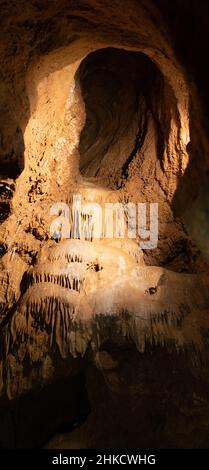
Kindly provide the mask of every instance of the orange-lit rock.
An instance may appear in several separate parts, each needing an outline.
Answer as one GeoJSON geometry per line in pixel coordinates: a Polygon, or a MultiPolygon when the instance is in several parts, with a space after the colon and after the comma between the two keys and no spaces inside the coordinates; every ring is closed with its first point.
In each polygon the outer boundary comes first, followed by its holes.
{"type": "MultiPolygon", "coordinates": [[[[70,400],[76,403],[76,414],[70,407],[68,419],[76,419],[81,408],[76,396],[85,402],[83,376],[86,371],[91,406],[95,402],[95,409],[86,425],[84,436],[77,435],[82,446],[101,446],[102,436],[88,437],[101,410],[93,384],[98,378],[98,391],[108,384],[111,398],[104,397],[104,409],[111,410],[116,396],[124,396],[117,403],[115,423],[124,408],[124,397],[133,402],[139,398],[136,420],[152,395],[145,392],[153,375],[152,394],[166,401],[156,377],[156,368],[162,364],[169,370],[162,375],[167,388],[172,381],[171,401],[181,410],[190,395],[184,382],[181,389],[185,402],[175,399],[175,386],[171,379],[172,372],[182,379],[184,367],[198,395],[197,374],[207,389],[208,360],[209,288],[207,227],[208,201],[207,191],[208,145],[206,122],[194,64],[178,51],[178,34],[182,37],[183,32],[171,24],[171,13],[164,1],[153,2],[128,0],[124,9],[119,1],[105,2],[101,0],[45,2],[22,0],[12,5],[6,1],[1,6],[2,27],[0,94],[1,115],[0,120],[0,321],[0,395],[10,411],[20,397],[23,415],[36,396],[43,397],[47,389],[56,390],[57,380],[70,380],[70,400]],[[136,240],[101,237],[97,240],[93,232],[77,239],[53,240],[50,226],[53,219],[51,209],[57,202],[69,206],[69,218],[74,195],[80,195],[84,203],[159,203],[159,245],[153,250],[141,249],[138,234],[136,240]],[[150,358],[150,369],[146,376],[143,363],[147,366],[150,358]],[[130,366],[130,383],[126,364],[130,366]],[[179,364],[175,373],[175,360],[179,364]]],[[[189,438],[181,439],[173,428],[178,420],[176,416],[167,420],[162,435],[165,445],[189,445],[202,420],[200,414],[189,430],[189,438]]],[[[145,429],[145,445],[159,444],[152,426],[147,430],[145,414],[141,430],[145,429]]],[[[7,422],[5,438],[0,429],[0,445],[21,446],[21,440],[11,443],[11,423],[7,422]]],[[[125,441],[122,436],[111,442],[114,446],[129,445],[137,439],[137,432],[125,441]]],[[[48,432],[47,425],[42,437],[28,437],[27,447],[34,441],[42,444],[48,432]]],[[[57,410],[55,431],[63,420],[63,413],[57,410]]],[[[130,428],[131,419],[124,409],[124,423],[130,428]]],[[[81,215],[82,222],[90,219],[87,208],[81,215]]],[[[0,405],[0,414],[7,421],[6,408],[0,405]]],[[[203,393],[205,402],[203,408],[208,416],[208,398],[203,393]]],[[[204,445],[205,432],[197,445],[204,445]]],[[[54,409],[54,391],[49,406],[54,409]]],[[[166,404],[166,412],[160,409],[164,420],[168,413],[166,404]]],[[[177,4],[177,17],[181,12],[181,6],[177,4]]],[[[156,405],[153,420],[160,408],[156,405]]]]}

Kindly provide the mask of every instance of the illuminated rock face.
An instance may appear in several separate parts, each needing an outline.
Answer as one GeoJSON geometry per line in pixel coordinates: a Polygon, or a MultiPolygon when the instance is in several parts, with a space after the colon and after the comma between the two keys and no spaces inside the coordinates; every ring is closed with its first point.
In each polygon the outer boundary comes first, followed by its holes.
{"type": "MultiPolygon", "coordinates": [[[[200,360],[207,358],[208,350],[207,338],[209,301],[208,292],[209,281],[207,264],[188,235],[181,219],[176,217],[172,209],[185,213],[183,196],[189,187],[187,174],[194,180],[194,157],[200,147],[207,154],[207,139],[194,111],[198,109],[197,93],[177,59],[166,35],[164,22],[150,2],[144,7],[129,0],[124,13],[117,1],[113,2],[113,11],[105,7],[101,1],[78,2],[73,6],[64,1],[56,2],[43,12],[40,2],[33,2],[31,9],[22,10],[23,2],[17,8],[13,31],[7,30],[11,50],[6,50],[5,78],[0,89],[0,100],[5,109],[5,122],[0,122],[2,131],[0,198],[0,308],[1,333],[0,386],[1,396],[11,399],[50,383],[59,377],[70,375],[79,358],[90,357],[89,362],[104,370],[107,378],[113,360],[109,350],[101,353],[107,343],[115,344],[119,352],[128,347],[142,358],[150,347],[178,354],[189,354],[189,364],[200,368],[200,360]],[[71,232],[68,239],[53,239],[51,227],[55,205],[60,202],[71,209],[74,195],[80,196],[85,203],[110,204],[157,203],[159,212],[158,246],[151,250],[141,249],[139,235],[133,241],[129,237],[108,239],[102,234],[99,240],[93,234],[73,239],[71,232]],[[15,47],[15,63],[7,59],[15,47]],[[19,30],[23,33],[16,45],[14,40],[19,30]],[[12,96],[8,91],[12,80],[12,96]]],[[[110,381],[112,387],[118,393],[121,374],[120,367],[110,381]]],[[[198,242],[204,249],[204,228],[201,232],[192,228],[198,242]]],[[[185,220],[191,228],[191,220],[186,209],[185,220]]],[[[89,214],[81,214],[82,222],[88,221],[89,214]]],[[[8,15],[6,2],[2,14],[8,15]]]]}

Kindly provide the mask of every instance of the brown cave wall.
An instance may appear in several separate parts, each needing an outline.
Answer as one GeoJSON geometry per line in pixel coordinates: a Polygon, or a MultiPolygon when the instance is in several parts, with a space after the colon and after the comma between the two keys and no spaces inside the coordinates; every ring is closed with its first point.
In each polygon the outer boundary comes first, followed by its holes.
{"type": "MultiPolygon", "coordinates": [[[[121,2],[116,0],[108,7],[103,0],[46,2],[34,1],[30,3],[22,1],[12,4],[13,8],[5,2],[2,7],[2,86],[11,91],[7,99],[1,99],[8,125],[1,127],[2,182],[1,200],[3,216],[0,228],[1,258],[1,340],[3,345],[0,360],[0,390],[4,400],[7,393],[10,399],[33,390],[38,390],[59,378],[59,359],[65,363],[63,375],[70,375],[72,371],[67,361],[72,365],[78,356],[82,358],[90,347],[96,353],[112,332],[119,334],[118,351],[123,347],[127,334],[129,347],[144,353],[149,342],[153,345],[152,355],[158,345],[164,353],[168,349],[173,355],[187,351],[186,369],[190,360],[195,362],[201,348],[207,343],[208,281],[199,274],[207,268],[202,261],[181,220],[174,215],[171,206],[176,197],[176,208],[184,206],[185,200],[179,189],[189,173],[194,180],[194,167],[202,166],[206,171],[208,163],[208,145],[204,127],[196,118],[196,111],[202,113],[197,92],[193,81],[175,55],[165,23],[151,2],[127,1],[126,11],[121,8],[121,2]],[[60,296],[60,286],[50,284],[52,303],[40,304],[45,287],[39,285],[39,280],[29,287],[24,281],[39,275],[49,254],[47,270],[59,270],[59,244],[54,259],[51,253],[56,245],[50,238],[50,206],[57,201],[70,202],[73,193],[78,190],[87,197],[93,186],[87,187],[89,178],[94,187],[93,195],[103,200],[110,195],[124,202],[158,202],[160,227],[158,249],[138,255],[137,286],[140,291],[140,312],[133,310],[129,317],[124,310],[130,296],[126,295],[127,279],[117,289],[116,250],[111,252],[103,273],[111,271],[112,288],[100,289],[96,304],[94,291],[84,309],[80,303],[78,311],[78,322],[72,322],[69,343],[64,342],[58,324],[54,336],[45,320],[56,297],[60,296]],[[91,94],[96,91],[101,100],[109,100],[105,116],[98,109],[91,111],[91,94]],[[109,315],[102,297],[117,299],[119,312],[109,305],[109,315]],[[137,313],[150,314],[150,310],[155,318],[151,317],[149,329],[137,313]],[[111,97],[116,91],[116,112],[108,114],[111,97]],[[112,143],[103,133],[107,131],[105,122],[114,132],[115,139],[112,143]],[[107,73],[114,77],[105,83],[102,71],[105,62],[107,73]],[[92,122],[95,142],[90,139],[89,118],[92,122]],[[165,271],[152,265],[165,266],[176,272],[165,271]],[[182,271],[198,273],[187,277],[182,271]],[[90,315],[92,305],[96,305],[96,310],[90,315]],[[93,85],[87,81],[93,75],[93,85]],[[169,316],[172,327],[166,325],[169,316]],[[153,285],[157,296],[152,297],[153,285]],[[33,323],[28,322],[32,311],[33,323]],[[107,51],[111,51],[112,58],[107,57],[107,51]],[[128,125],[128,136],[123,135],[128,125]],[[136,88],[137,100],[132,94],[136,88]],[[128,77],[130,69],[134,75],[128,77]],[[115,82],[120,69],[120,77],[115,82]],[[51,337],[54,342],[51,349],[51,337]]],[[[97,286],[96,271],[98,264],[94,261],[92,279],[88,287],[97,286]]],[[[71,310],[60,300],[58,312],[64,315],[71,310]]],[[[77,292],[68,292],[70,300],[78,298],[77,292]]],[[[120,371],[113,378],[113,385],[121,375],[120,371]]],[[[139,298],[134,291],[133,305],[139,298]]],[[[180,446],[181,436],[176,439],[180,446]]],[[[128,259],[132,268],[133,259],[128,259]]],[[[181,402],[176,407],[181,411],[181,402]]]]}
{"type": "MultiPolygon", "coordinates": [[[[11,218],[12,236],[17,225],[17,212],[26,245],[32,242],[24,233],[31,233],[40,240],[46,240],[49,236],[50,219],[49,210],[50,204],[60,201],[69,203],[72,193],[76,191],[81,180],[79,166],[82,175],[93,180],[97,184],[117,190],[117,198],[125,202],[159,202],[159,242],[157,251],[145,253],[146,264],[168,265],[174,270],[191,272],[206,269],[196,247],[190,240],[180,219],[175,218],[170,207],[171,202],[188,162],[186,147],[188,137],[187,112],[181,108],[186,105],[183,73],[180,82],[171,83],[167,70],[169,66],[166,59],[156,65],[146,54],[118,48],[107,48],[98,44],[97,48],[86,41],[82,40],[48,55],[39,60],[30,70],[26,81],[31,115],[24,132],[25,148],[25,168],[17,182],[17,188],[13,201],[14,214],[11,218]]],[[[182,73],[179,66],[178,74],[182,73]]]]}
{"type": "MultiPolygon", "coordinates": [[[[187,50],[189,42],[192,38],[189,16],[185,13],[186,44],[182,38],[181,49],[178,45],[184,33],[181,26],[179,36],[177,29],[178,21],[174,18],[181,18],[185,11],[190,13],[191,18],[196,14],[196,7],[185,2],[182,12],[178,4],[174,12],[174,6],[170,7],[162,1],[158,1],[159,11],[150,1],[146,1],[143,5],[132,1],[128,2],[125,13],[120,7],[119,2],[115,0],[111,9],[105,7],[102,1],[89,1],[84,5],[81,0],[75,4],[69,4],[64,0],[58,4],[52,2],[43,5],[38,1],[34,1],[29,4],[22,0],[17,4],[13,4],[12,14],[6,2],[2,5],[1,13],[2,17],[2,56],[3,66],[1,78],[2,94],[2,107],[5,111],[4,115],[8,117],[7,121],[9,125],[5,126],[5,118],[1,128],[2,135],[1,139],[2,173],[5,176],[17,175],[24,166],[23,139],[26,124],[30,113],[25,84],[25,76],[32,63],[38,61],[38,57],[49,54],[55,48],[66,46],[79,38],[86,38],[89,43],[93,40],[95,50],[95,43],[110,45],[141,50],[151,57],[167,77],[172,88],[176,90],[177,104],[181,117],[180,133],[185,146],[189,143],[188,130],[188,95],[185,84],[185,73],[179,70],[179,66],[170,46],[171,42],[182,62],[189,63],[190,73],[188,84],[190,99],[190,128],[192,132],[190,159],[191,163],[186,174],[183,195],[178,186],[179,197],[174,209],[184,213],[188,199],[186,193],[190,194],[189,201],[198,196],[198,181],[195,172],[205,178],[205,172],[202,168],[208,168],[208,144],[204,134],[205,130],[205,124],[202,118],[198,99],[193,78],[196,79],[196,68],[195,57],[200,56],[196,52],[188,57],[187,50]],[[202,164],[196,164],[195,153],[202,164]],[[191,186],[189,182],[191,177],[195,184],[191,186]],[[98,18],[102,18],[102,22],[98,26],[98,18]],[[15,162],[8,166],[9,161],[15,162]]],[[[189,222],[194,221],[196,212],[192,216],[185,219],[198,240],[198,235],[189,222]]],[[[200,24],[204,15],[204,8],[198,6],[198,17],[200,24]]],[[[191,49],[198,50],[198,41],[193,40],[191,49]]],[[[203,53],[201,53],[200,63],[202,71],[203,63],[203,53]]],[[[204,41],[202,29],[198,39],[204,41]]],[[[206,209],[202,211],[207,225],[206,209]]],[[[203,197],[200,203],[201,208],[206,202],[203,197]]],[[[204,251],[204,241],[200,246],[204,251]]],[[[184,169],[187,162],[183,164],[184,169]]]]}
{"type": "MultiPolygon", "coordinates": [[[[0,228],[1,246],[8,246],[11,253],[16,252],[17,263],[22,266],[16,274],[20,284],[24,272],[23,263],[28,267],[34,263],[41,247],[50,236],[49,229],[51,219],[49,213],[50,205],[59,200],[69,202],[72,193],[82,180],[79,171],[79,153],[80,133],[85,124],[85,112],[82,91],[76,82],[76,74],[82,61],[89,60],[88,54],[109,47],[117,49],[119,55],[122,48],[127,57],[143,53],[143,60],[154,73],[148,74],[151,83],[146,83],[146,104],[149,116],[147,131],[140,151],[135,154],[126,171],[125,180],[117,190],[122,200],[139,201],[139,193],[142,202],[159,202],[160,212],[159,216],[160,226],[159,248],[153,253],[145,254],[146,264],[154,264],[167,265],[178,271],[196,271],[203,268],[196,261],[181,221],[175,220],[170,205],[180,180],[188,164],[187,146],[189,141],[189,99],[190,85],[186,73],[177,60],[171,46],[164,26],[157,11],[151,5],[148,9],[134,2],[129,2],[126,13],[119,6],[119,2],[114,2],[114,7],[118,12],[117,17],[99,1],[89,3],[89,10],[84,14],[81,2],[72,6],[68,14],[69,5],[64,1],[59,4],[51,4],[49,9],[42,7],[37,1],[23,9],[24,1],[14,6],[13,28],[9,27],[10,14],[5,4],[1,11],[4,22],[4,32],[2,55],[5,59],[4,68],[4,79],[8,86],[12,85],[15,114],[24,138],[24,169],[15,183],[16,188],[11,204],[12,215],[2,223],[0,228]],[[13,51],[6,44],[18,45],[13,51]],[[158,26],[159,21],[162,26],[161,31],[158,26]],[[100,17],[104,20],[97,24],[100,17]]],[[[5,280],[8,260],[2,257],[2,278],[5,280]]],[[[144,69],[134,61],[135,77],[139,75],[137,68],[144,69]]],[[[19,297],[15,287],[13,295],[19,297]]],[[[5,299],[3,290],[2,297],[3,304],[5,299]]],[[[7,105],[12,110],[10,100],[7,105]]],[[[126,162],[126,154],[122,163],[126,162]]],[[[114,156],[114,151],[109,160],[114,156]]]]}
{"type": "MultiPolygon", "coordinates": [[[[7,240],[10,236],[12,244],[14,230],[21,218],[19,229],[23,232],[22,238],[30,245],[31,241],[25,233],[37,234],[36,238],[46,240],[49,236],[50,217],[49,212],[50,203],[61,201],[68,202],[80,179],[79,168],[79,157],[81,166],[84,158],[88,160],[94,155],[94,167],[84,171],[81,167],[81,172],[91,176],[97,174],[97,181],[119,191],[118,197],[125,201],[144,202],[159,202],[160,212],[160,225],[159,248],[154,254],[145,254],[148,264],[168,264],[180,256],[180,261],[174,262],[174,269],[192,271],[197,269],[195,251],[191,247],[181,221],[174,219],[170,206],[171,201],[187,163],[186,145],[188,140],[187,92],[183,72],[170,59],[155,56],[155,51],[144,47],[144,54],[117,48],[106,48],[100,43],[96,47],[86,40],[81,40],[47,55],[39,60],[31,68],[25,81],[30,108],[30,118],[23,129],[25,146],[25,168],[18,180],[15,195],[13,199],[13,214],[11,218],[11,236],[6,229],[7,240]],[[103,101],[101,115],[92,114],[88,106],[88,93],[93,104],[91,93],[96,90],[96,83],[103,101]],[[115,112],[109,108],[111,93],[103,82],[102,67],[106,65],[106,78],[112,72],[112,85],[117,91],[116,108],[115,112]],[[112,141],[108,143],[109,135],[106,141],[103,130],[110,134],[103,112],[105,106],[104,99],[110,100],[107,107],[113,119],[106,116],[109,126],[113,126],[112,141]],[[84,124],[87,117],[87,125],[91,115],[91,124],[96,128],[96,133],[100,127],[98,138],[93,144],[88,142],[88,126],[84,124]],[[85,80],[94,73],[95,68],[97,77],[95,86],[85,92],[85,80]],[[121,105],[130,100],[130,109],[116,109],[121,105]],[[179,78],[175,83],[171,71],[173,67],[179,78]],[[85,117],[85,106],[88,113],[85,117]],[[129,74],[132,70],[131,80],[129,74]]],[[[4,226],[1,229],[4,234],[4,226]]]]}

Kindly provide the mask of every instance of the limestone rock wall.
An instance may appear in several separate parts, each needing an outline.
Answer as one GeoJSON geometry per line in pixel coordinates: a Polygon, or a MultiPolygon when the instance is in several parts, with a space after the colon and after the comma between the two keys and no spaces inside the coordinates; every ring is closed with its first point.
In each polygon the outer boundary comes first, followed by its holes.
{"type": "MultiPolygon", "coordinates": [[[[108,2],[101,0],[55,1],[1,2],[1,26],[0,127],[0,322],[0,386],[1,402],[11,408],[20,395],[36,393],[65,376],[78,378],[81,362],[83,375],[87,363],[101,371],[108,366],[101,352],[109,341],[120,352],[126,348],[137,354],[136,365],[151,347],[151,353],[159,349],[172,357],[184,356],[186,367],[191,371],[192,381],[199,374],[204,382],[208,382],[208,257],[207,232],[207,178],[209,149],[202,104],[195,79],[173,40],[178,31],[172,29],[169,19],[169,9],[159,0],[159,9],[150,1],[128,0],[124,9],[119,0],[108,2]],[[95,240],[92,234],[76,240],[53,240],[50,231],[51,218],[50,207],[57,202],[71,204],[73,194],[80,194],[85,202],[157,202],[159,206],[159,246],[153,251],[141,250],[137,240],[95,240]],[[199,192],[200,181],[206,184],[199,192]],[[201,256],[198,245],[205,256],[205,261],[201,256]],[[202,230],[197,229],[201,220],[202,230]]],[[[114,377],[105,372],[105,377],[116,390],[121,374],[120,367],[114,377]]],[[[77,384],[72,394],[75,400],[77,384]]],[[[81,216],[88,220],[88,213],[81,216]]]]}

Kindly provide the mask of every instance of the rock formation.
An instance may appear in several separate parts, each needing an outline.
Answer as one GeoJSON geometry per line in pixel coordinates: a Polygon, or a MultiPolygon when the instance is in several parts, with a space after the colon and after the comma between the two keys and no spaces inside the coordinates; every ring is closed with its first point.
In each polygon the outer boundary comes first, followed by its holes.
{"type": "Polygon", "coordinates": [[[0,119],[0,342],[0,414],[5,425],[0,429],[0,445],[4,447],[41,445],[65,420],[76,421],[91,411],[86,423],[69,437],[68,446],[135,446],[144,432],[143,445],[172,446],[205,446],[209,420],[208,405],[208,336],[209,282],[207,228],[208,195],[206,190],[209,155],[206,123],[197,77],[189,72],[189,65],[174,43],[178,31],[170,25],[170,11],[164,2],[127,0],[124,10],[119,1],[88,0],[49,2],[21,0],[15,3],[4,1],[1,6],[2,21],[0,99],[2,113],[0,119]],[[102,232],[98,238],[88,203],[122,205],[144,203],[158,203],[158,244],[152,251],[140,244],[139,232],[134,240],[127,236],[106,238],[102,232]],[[75,218],[72,207],[75,196],[81,198],[87,208],[79,214],[83,230],[75,235],[73,225],[75,218]],[[26,410],[31,409],[31,428],[36,420],[36,399],[40,402],[39,422],[24,441],[23,436],[27,427],[26,410]],[[63,407],[51,418],[47,415],[63,392],[63,407]],[[97,435],[91,433],[101,415],[102,419],[109,414],[97,435]],[[59,219],[62,227],[67,219],[68,237],[63,237],[55,220],[59,219]],[[175,429],[180,425],[187,427],[189,421],[189,429],[185,434],[175,429]],[[159,375],[164,381],[165,391],[158,380],[156,370],[163,368],[159,375]],[[185,407],[189,399],[192,403],[194,414],[185,407]],[[203,426],[198,440],[193,433],[203,426]],[[147,408],[151,399],[155,401],[151,412],[147,408]],[[107,428],[112,427],[114,432],[107,439],[107,428]],[[179,400],[178,381],[183,397],[179,400]],[[66,382],[70,395],[63,391],[66,382]],[[113,409],[114,425],[109,417],[113,409]],[[176,386],[172,374],[177,376],[176,386]],[[187,390],[186,381],[192,385],[187,390]],[[139,416],[144,417],[138,425],[139,416]],[[90,406],[86,396],[87,388],[90,406]]]}

